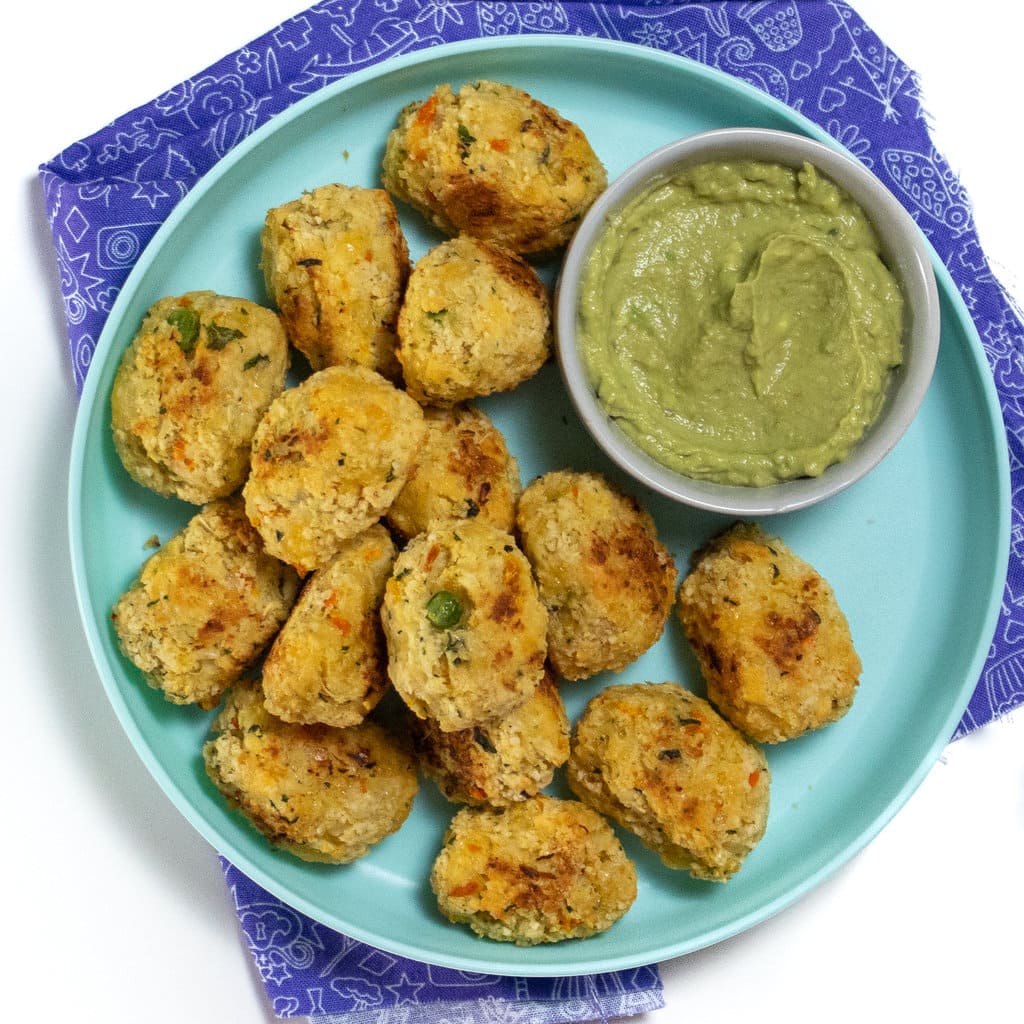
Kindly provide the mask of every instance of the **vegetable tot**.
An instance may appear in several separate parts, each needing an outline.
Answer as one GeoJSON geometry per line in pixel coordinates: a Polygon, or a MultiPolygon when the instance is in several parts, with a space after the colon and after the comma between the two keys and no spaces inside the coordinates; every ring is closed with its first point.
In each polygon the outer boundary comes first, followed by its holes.
{"type": "Polygon", "coordinates": [[[426,100],[407,105],[387,139],[382,182],[392,194],[416,207],[441,230],[453,235],[461,232],[495,242],[521,254],[540,253],[560,247],[570,239],[580,218],[606,186],[607,174],[580,127],[520,89],[504,83],[482,80],[464,85],[456,94],[449,85],[440,85],[426,100]]]}
{"type": "Polygon", "coordinates": [[[527,560],[509,533],[473,519],[414,537],[398,557],[386,587],[381,613],[388,649],[388,673],[395,688],[416,717],[433,719],[444,732],[470,729],[509,714],[529,698],[544,675],[546,618],[527,560]]]}
{"type": "Polygon", "coordinates": [[[632,905],[637,891],[635,870],[609,824],[598,814],[580,802],[539,795],[502,810],[464,808],[453,819],[431,873],[431,882],[441,912],[454,922],[463,923],[483,937],[524,946],[592,936],[610,928],[632,905]]]}
{"type": "Polygon", "coordinates": [[[283,389],[290,359],[285,332],[276,314],[245,299],[223,296],[206,290],[161,299],[149,309],[142,325],[122,355],[111,393],[111,421],[113,442],[126,471],[138,483],[158,493],[198,505],[231,495],[243,484],[250,469],[250,446],[256,427],[268,406],[283,389]]]}

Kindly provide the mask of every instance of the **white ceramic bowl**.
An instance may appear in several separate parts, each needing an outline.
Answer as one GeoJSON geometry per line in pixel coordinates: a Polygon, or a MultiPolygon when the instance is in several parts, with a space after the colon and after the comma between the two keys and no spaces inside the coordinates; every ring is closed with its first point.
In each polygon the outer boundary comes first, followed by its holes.
{"type": "Polygon", "coordinates": [[[730,128],[695,134],[666,145],[643,158],[612,182],[584,218],[566,252],[556,289],[555,310],[556,346],[562,374],[574,405],[594,439],[615,463],[650,488],[688,505],[735,516],[760,516],[795,510],[812,505],[848,487],[874,468],[900,439],[916,415],[931,380],[938,351],[940,327],[938,295],[928,247],[915,223],[889,190],[854,157],[808,137],[785,131],[750,128],[730,128]],[[653,460],[630,440],[607,415],[595,395],[577,347],[577,313],[580,281],[590,252],[611,216],[639,193],[689,165],[743,157],[800,167],[806,160],[848,192],[859,203],[880,237],[883,259],[900,283],[905,301],[903,364],[894,370],[881,412],[848,456],[816,477],[803,477],[766,486],[725,485],[687,477],[653,460]]]}

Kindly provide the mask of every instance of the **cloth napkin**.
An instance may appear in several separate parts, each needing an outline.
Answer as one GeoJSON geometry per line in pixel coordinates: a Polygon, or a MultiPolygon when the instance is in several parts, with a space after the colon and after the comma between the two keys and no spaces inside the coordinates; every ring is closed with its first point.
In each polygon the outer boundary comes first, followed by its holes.
{"type": "MultiPolygon", "coordinates": [[[[878,174],[914,217],[948,269],[975,323],[1000,393],[1009,446],[1013,495],[1024,494],[1024,364],[1024,326],[980,246],[968,197],[930,135],[917,76],[846,3],[753,2],[517,3],[475,0],[324,0],[147,103],[64,150],[39,168],[60,274],[74,380],[80,390],[112,302],[144,247],[184,194],[238,142],[292,103],[341,77],[402,53],[455,40],[510,34],[567,33],[613,38],[678,54],[730,73],[804,113],[878,174]]],[[[663,1005],[657,968],[567,979],[508,979],[446,970],[403,960],[331,932],[280,903],[225,861],[224,868],[249,945],[278,1016],[310,1016],[319,1022],[513,1020],[550,1023],[631,1015],[663,1005]]],[[[964,735],[1024,702],[1024,549],[1014,543],[998,627],[983,672],[954,738],[964,735]]],[[[1021,507],[1013,508],[1014,538],[1021,536],[1021,507]]]]}

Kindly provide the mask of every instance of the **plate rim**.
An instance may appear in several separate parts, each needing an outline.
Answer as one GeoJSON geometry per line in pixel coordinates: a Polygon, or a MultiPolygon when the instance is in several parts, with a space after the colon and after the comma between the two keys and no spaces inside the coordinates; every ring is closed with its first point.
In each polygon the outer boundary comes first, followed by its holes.
{"type": "MultiPolygon", "coordinates": [[[[365,83],[422,64],[438,63],[465,54],[498,50],[569,49],[575,51],[610,51],[696,76],[793,121],[801,131],[842,151],[845,147],[800,112],[738,78],[687,57],[620,40],[552,34],[483,37],[430,46],[393,57],[349,75],[299,99],[255,130],[201,176],[158,228],[119,289],[92,356],[97,371],[87,373],[77,409],[70,451],[67,506],[72,576],[78,610],[96,674],[136,754],[174,807],[214,850],[287,905],[321,923],[320,909],[293,893],[281,896],[281,887],[241,851],[221,854],[222,837],[197,813],[176,782],[158,761],[106,667],[94,609],[87,600],[88,574],[82,546],[83,458],[98,398],[100,367],[107,364],[123,317],[122,312],[170,234],[217,181],[261,142],[319,105],[365,83]]],[[[765,921],[803,897],[860,852],[908,801],[951,738],[977,684],[998,619],[1008,566],[1011,519],[1009,452],[997,462],[998,499],[995,521],[999,542],[992,569],[992,585],[983,619],[985,626],[955,701],[944,720],[949,729],[936,737],[893,798],[884,805],[853,843],[846,844],[801,881],[776,898],[693,940],[567,964],[562,968],[549,963],[496,964],[483,953],[478,957],[429,955],[401,938],[384,938],[358,926],[344,928],[347,935],[395,954],[442,967],[507,976],[563,976],[636,968],[706,948],[765,921]]],[[[945,265],[926,238],[940,295],[952,306],[967,354],[986,398],[987,425],[994,438],[1005,437],[1001,405],[989,363],[975,325],[945,265]]]]}

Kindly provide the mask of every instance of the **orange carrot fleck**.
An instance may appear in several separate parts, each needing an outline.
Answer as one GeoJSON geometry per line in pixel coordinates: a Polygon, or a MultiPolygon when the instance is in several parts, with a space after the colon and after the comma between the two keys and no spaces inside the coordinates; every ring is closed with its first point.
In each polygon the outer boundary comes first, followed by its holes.
{"type": "Polygon", "coordinates": [[[478,892],[480,887],[476,881],[471,881],[455,887],[449,890],[449,896],[455,898],[469,896],[478,892]]]}
{"type": "Polygon", "coordinates": [[[419,125],[426,126],[435,116],[437,104],[437,98],[432,96],[419,107],[415,116],[415,122],[419,125]]]}
{"type": "Polygon", "coordinates": [[[500,152],[507,152],[509,144],[508,139],[500,138],[490,140],[490,147],[494,150],[500,152]]]}
{"type": "Polygon", "coordinates": [[[435,543],[429,550],[425,560],[424,567],[425,570],[429,571],[440,552],[440,547],[435,543]]]}
{"type": "Polygon", "coordinates": [[[623,702],[616,702],[616,710],[621,714],[631,717],[640,717],[643,713],[642,709],[631,703],[623,702]]]}
{"type": "Polygon", "coordinates": [[[754,770],[748,777],[748,784],[752,787],[756,786],[759,780],[761,774],[760,770],[754,770]]]}
{"type": "Polygon", "coordinates": [[[185,464],[189,468],[193,468],[194,464],[193,460],[188,457],[186,453],[187,449],[186,444],[183,438],[177,437],[173,443],[172,448],[172,452],[174,459],[185,464]]]}

